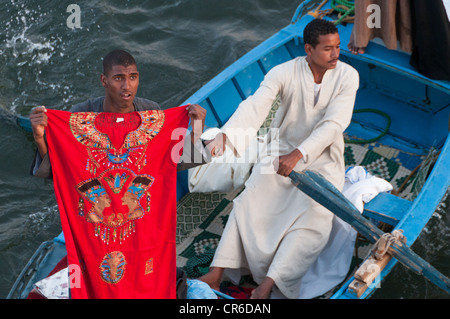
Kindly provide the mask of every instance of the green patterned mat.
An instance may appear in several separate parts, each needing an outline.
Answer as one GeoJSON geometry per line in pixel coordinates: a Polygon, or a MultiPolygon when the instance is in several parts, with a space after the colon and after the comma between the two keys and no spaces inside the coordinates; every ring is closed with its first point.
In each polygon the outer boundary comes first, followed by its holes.
{"type": "Polygon", "coordinates": [[[206,272],[213,257],[213,253],[219,242],[222,233],[232,208],[232,201],[243,189],[239,189],[227,194],[218,192],[210,193],[189,193],[179,201],[177,208],[177,214],[178,218],[177,225],[177,267],[183,267],[189,277],[194,278],[206,272]],[[206,203],[202,206],[208,207],[208,209],[200,210],[193,209],[191,205],[196,203],[206,203]],[[203,267],[203,264],[206,269],[195,272],[196,267],[203,267]]]}

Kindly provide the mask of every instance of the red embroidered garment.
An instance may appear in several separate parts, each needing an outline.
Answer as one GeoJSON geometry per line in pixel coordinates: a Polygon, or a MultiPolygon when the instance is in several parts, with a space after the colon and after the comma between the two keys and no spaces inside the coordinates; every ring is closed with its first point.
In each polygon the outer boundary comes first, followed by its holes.
{"type": "Polygon", "coordinates": [[[184,106],[172,109],[136,112],[124,114],[83,112],[76,113],[54,110],[46,111],[49,118],[46,133],[57,201],[67,248],[70,279],[71,298],[176,298],[176,252],[175,243],[176,221],[176,167],[182,151],[184,137],[189,119],[184,106]]]}

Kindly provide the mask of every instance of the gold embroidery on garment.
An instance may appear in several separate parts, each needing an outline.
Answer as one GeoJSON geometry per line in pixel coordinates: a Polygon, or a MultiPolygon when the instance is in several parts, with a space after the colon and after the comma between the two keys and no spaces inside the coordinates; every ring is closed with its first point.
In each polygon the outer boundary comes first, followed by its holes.
{"type": "Polygon", "coordinates": [[[119,282],[124,276],[126,268],[126,262],[125,257],[123,253],[119,251],[114,251],[105,255],[102,260],[99,267],[100,269],[100,275],[103,281],[110,284],[115,284],[119,282]]]}
{"type": "Polygon", "coordinates": [[[78,193],[82,196],[78,204],[79,215],[83,217],[89,222],[95,224],[95,235],[106,243],[118,240],[120,244],[135,231],[135,220],[142,218],[145,214],[150,212],[150,195],[149,190],[155,179],[149,175],[136,175],[129,169],[123,168],[121,169],[111,169],[104,172],[97,178],[93,178],[79,183],[76,187],[78,193]],[[83,199],[90,203],[90,209],[85,213],[86,208],[83,199]],[[114,200],[115,205],[111,205],[114,200]]]}
{"type": "Polygon", "coordinates": [[[87,155],[86,170],[94,177],[81,182],[75,187],[81,196],[78,203],[78,214],[89,222],[95,225],[94,234],[106,243],[118,240],[120,244],[135,231],[135,221],[141,218],[150,211],[150,201],[151,197],[149,189],[155,179],[151,175],[135,174],[133,170],[139,171],[147,165],[146,153],[149,142],[160,132],[165,120],[165,111],[155,110],[149,111],[137,112],[140,122],[137,128],[127,133],[120,148],[116,149],[112,143],[108,135],[98,130],[95,124],[96,118],[101,113],[87,112],[72,113],[69,120],[70,128],[73,135],[78,141],[87,147],[87,155]]]}
{"type": "Polygon", "coordinates": [[[145,273],[143,274],[147,275],[153,272],[153,258],[151,258],[146,261],[145,269],[145,273]]]}
{"type": "Polygon", "coordinates": [[[87,112],[72,113],[69,122],[71,131],[73,135],[77,140],[88,148],[88,158],[85,169],[95,176],[98,168],[102,167],[109,168],[135,165],[139,172],[146,164],[146,155],[147,143],[153,139],[159,132],[163,126],[165,118],[165,111],[155,110],[151,111],[136,112],[140,118],[141,122],[138,128],[127,133],[123,143],[119,149],[116,149],[111,142],[107,134],[99,131],[95,125],[95,120],[99,113],[87,112]]]}
{"type": "MultiPolygon", "coordinates": [[[[95,119],[99,113],[89,112],[78,112],[71,114],[69,122],[72,133],[79,142],[90,148],[110,149],[114,148],[107,134],[100,132],[95,126],[95,119]]],[[[137,129],[129,132],[126,136],[121,148],[127,149],[138,146],[144,145],[155,137],[159,132],[163,126],[165,118],[165,113],[159,110],[150,111],[138,112],[138,113],[141,118],[141,124],[137,129]]]]}

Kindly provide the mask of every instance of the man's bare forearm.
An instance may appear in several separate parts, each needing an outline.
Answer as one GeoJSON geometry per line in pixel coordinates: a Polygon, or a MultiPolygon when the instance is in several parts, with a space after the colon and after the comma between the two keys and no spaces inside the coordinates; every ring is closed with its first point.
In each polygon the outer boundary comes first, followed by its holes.
{"type": "Polygon", "coordinates": [[[48,151],[47,143],[46,142],[44,137],[35,137],[35,143],[37,147],[39,153],[42,158],[44,158],[48,151]]]}

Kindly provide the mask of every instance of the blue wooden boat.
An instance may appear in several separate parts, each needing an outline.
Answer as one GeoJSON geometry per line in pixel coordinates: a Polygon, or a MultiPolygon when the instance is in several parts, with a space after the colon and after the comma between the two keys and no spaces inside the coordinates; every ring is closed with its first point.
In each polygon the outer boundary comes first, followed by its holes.
{"type": "MultiPolygon", "coordinates": [[[[381,225],[390,231],[402,230],[406,240],[405,244],[408,248],[414,243],[446,195],[450,184],[450,137],[449,133],[450,97],[450,82],[433,80],[417,72],[409,63],[410,55],[398,50],[389,50],[381,43],[374,41],[370,42],[364,54],[354,55],[347,48],[353,26],[350,22],[337,24],[341,39],[341,60],[355,67],[360,75],[360,86],[357,95],[352,123],[346,131],[347,138],[346,159],[348,165],[363,165],[375,175],[380,175],[390,180],[394,187],[393,193],[382,193],[365,205],[363,216],[376,225],[381,225]],[[363,155],[355,155],[358,151],[363,155]]],[[[206,126],[210,128],[221,127],[229,118],[241,102],[256,91],[265,74],[273,67],[296,57],[305,55],[302,36],[304,27],[314,18],[313,12],[319,5],[319,1],[304,1],[298,6],[291,23],[235,62],[205,85],[183,103],[199,104],[207,110],[206,126]]],[[[46,276],[65,254],[64,238],[61,233],[57,238],[43,243],[21,273],[8,298],[26,298],[34,282],[46,276]]],[[[193,194],[188,191],[188,172],[180,172],[177,185],[179,209],[183,211],[183,204],[203,196],[210,205],[207,213],[213,215],[232,201],[232,197],[217,192],[210,194],[193,194]]],[[[325,297],[336,299],[368,299],[380,285],[367,285],[362,290],[355,289],[354,267],[347,278],[325,297]]],[[[374,281],[381,282],[398,263],[397,258],[391,258],[374,281]]],[[[27,118],[18,117],[18,122],[25,129],[30,129],[27,118]]],[[[207,214],[195,226],[203,227],[211,218],[207,214]]],[[[323,10],[332,9],[333,1],[329,1],[319,8],[323,10]]],[[[181,229],[180,243],[189,235],[187,229],[181,229]]],[[[323,19],[338,20],[336,16],[324,16],[323,19]]]]}

